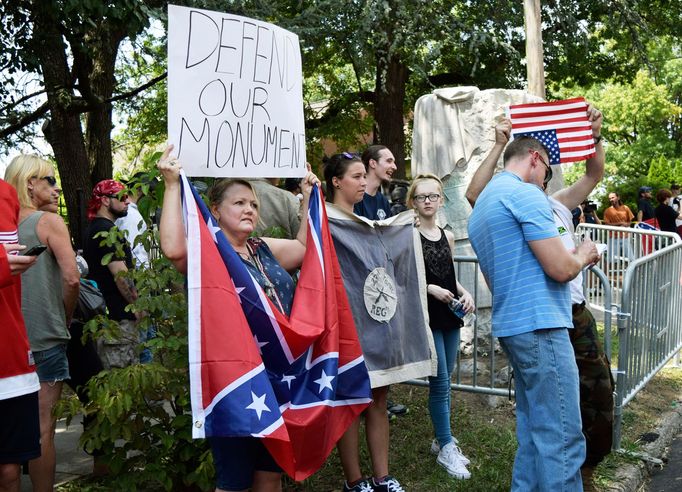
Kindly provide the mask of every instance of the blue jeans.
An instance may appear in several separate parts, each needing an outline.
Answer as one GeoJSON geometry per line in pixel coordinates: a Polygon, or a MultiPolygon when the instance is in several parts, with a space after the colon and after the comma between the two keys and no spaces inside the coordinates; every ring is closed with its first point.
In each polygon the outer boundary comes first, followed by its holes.
{"type": "Polygon", "coordinates": [[[573,349],[566,328],[538,330],[513,336],[499,338],[502,347],[506,353],[514,370],[517,421],[516,430],[518,445],[513,471],[511,491],[535,491],[582,491],[580,469],[585,459],[585,440],[581,430],[578,372],[573,349]]]}
{"type": "Polygon", "coordinates": [[[442,448],[452,440],[452,435],[450,423],[451,405],[451,376],[459,352],[460,336],[460,329],[446,330],[432,330],[437,357],[437,375],[429,378],[429,395],[428,406],[436,438],[442,448]]]}
{"type": "Polygon", "coordinates": [[[610,264],[626,259],[630,261],[632,260],[632,255],[630,251],[630,245],[628,237],[610,237],[608,241],[608,250],[607,254],[610,264]]]}

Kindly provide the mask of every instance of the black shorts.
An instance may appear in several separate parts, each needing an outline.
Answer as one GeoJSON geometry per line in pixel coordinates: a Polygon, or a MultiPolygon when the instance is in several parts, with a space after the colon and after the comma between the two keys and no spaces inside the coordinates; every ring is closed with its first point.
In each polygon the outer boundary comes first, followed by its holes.
{"type": "Polygon", "coordinates": [[[263,444],[261,439],[252,437],[209,437],[216,473],[216,487],[225,490],[240,490],[249,489],[253,483],[254,472],[259,471],[278,472],[282,471],[263,444]]]}
{"type": "Polygon", "coordinates": [[[0,414],[2,418],[0,422],[0,464],[18,464],[36,458],[40,456],[40,439],[38,391],[28,394],[0,401],[0,414]]]}

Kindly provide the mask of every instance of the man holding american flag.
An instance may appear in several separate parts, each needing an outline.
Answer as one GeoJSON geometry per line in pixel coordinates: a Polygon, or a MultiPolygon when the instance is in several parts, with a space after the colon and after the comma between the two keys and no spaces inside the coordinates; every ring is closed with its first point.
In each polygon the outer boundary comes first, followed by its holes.
{"type": "MultiPolygon", "coordinates": [[[[580,424],[578,373],[567,329],[572,327],[570,282],[585,267],[599,259],[594,244],[588,240],[578,245],[572,253],[563,245],[548,198],[543,192],[552,175],[550,164],[574,160],[578,152],[588,158],[595,154],[595,139],[587,113],[587,104],[582,101],[581,117],[561,116],[563,110],[547,103],[522,108],[528,119],[520,125],[527,131],[540,131],[543,135],[520,135],[505,149],[504,170],[492,179],[479,196],[478,192],[488,178],[478,172],[467,191],[467,199],[477,202],[469,221],[469,237],[493,296],[493,334],[498,337],[514,370],[516,385],[518,449],[513,473],[512,490],[582,490],[580,468],[585,458],[585,443],[580,424]],[[571,136],[556,137],[562,132],[542,127],[552,125],[545,120],[558,117],[558,129],[568,128],[568,124],[579,127],[570,130],[571,136]],[[583,126],[589,131],[588,141],[584,141],[583,126]],[[544,145],[541,139],[553,139],[544,145]],[[559,140],[567,142],[562,149],[559,140]]],[[[491,173],[510,133],[516,133],[508,125],[498,129],[496,143],[497,154],[487,159],[491,173]]]]}

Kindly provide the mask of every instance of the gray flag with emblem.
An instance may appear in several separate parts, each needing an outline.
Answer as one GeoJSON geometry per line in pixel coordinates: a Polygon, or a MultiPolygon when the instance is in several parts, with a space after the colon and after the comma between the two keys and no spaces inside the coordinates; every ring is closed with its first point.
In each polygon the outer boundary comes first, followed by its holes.
{"type": "Polygon", "coordinates": [[[435,374],[436,365],[434,344],[428,322],[424,266],[420,241],[416,238],[412,212],[406,212],[383,221],[371,221],[345,212],[328,204],[329,223],[344,282],[369,374],[372,388],[435,374]]]}

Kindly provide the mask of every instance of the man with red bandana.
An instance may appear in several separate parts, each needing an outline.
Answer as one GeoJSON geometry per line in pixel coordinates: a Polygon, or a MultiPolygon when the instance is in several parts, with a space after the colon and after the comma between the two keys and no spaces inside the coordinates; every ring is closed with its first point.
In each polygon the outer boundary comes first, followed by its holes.
{"type": "Polygon", "coordinates": [[[83,255],[89,266],[88,278],[95,281],[103,295],[109,312],[109,318],[119,323],[120,335],[117,339],[101,339],[97,341],[98,352],[105,368],[120,367],[127,367],[138,360],[137,349],[139,342],[139,335],[136,322],[138,318],[136,314],[125,311],[125,307],[137,300],[137,292],[131,281],[123,274],[133,268],[131,249],[122,233],[112,245],[104,244],[106,238],[97,235],[112,233],[116,219],[127,215],[129,199],[123,192],[126,188],[121,183],[111,179],[101,181],[94,187],[87,211],[90,222],[85,238],[83,255]],[[102,265],[102,259],[111,254],[111,259],[107,265],[102,265]]]}
{"type": "Polygon", "coordinates": [[[15,254],[24,247],[17,245],[19,204],[16,190],[4,181],[0,179],[0,400],[0,414],[3,418],[0,424],[0,490],[20,490],[20,464],[40,456],[40,436],[38,406],[38,392],[40,388],[21,310],[21,287],[20,274],[36,262],[36,256],[22,256],[15,254]]]}

